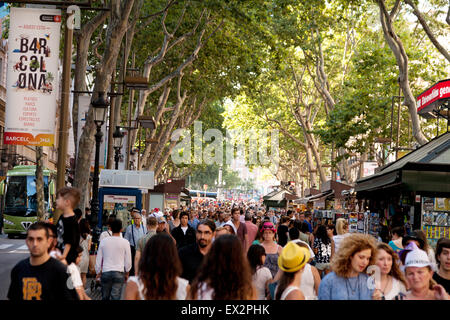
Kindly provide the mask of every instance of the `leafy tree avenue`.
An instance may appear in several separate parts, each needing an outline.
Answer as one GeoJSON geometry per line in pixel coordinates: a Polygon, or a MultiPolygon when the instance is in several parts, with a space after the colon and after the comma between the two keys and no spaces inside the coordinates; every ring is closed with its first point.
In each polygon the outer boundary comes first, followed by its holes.
{"type": "MultiPolygon", "coordinates": [[[[258,0],[254,1],[192,0],[110,0],[111,12],[82,11],[82,28],[74,34],[74,87],[76,91],[92,91],[91,101],[97,99],[99,92],[119,92],[111,101],[112,125],[130,126],[127,115],[131,113],[132,127],[138,115],[152,116],[156,123],[156,130],[130,130],[132,150],[140,149],[139,170],[153,170],[158,181],[173,177],[184,178],[204,170],[215,171],[218,167],[209,167],[204,163],[174,164],[170,157],[173,151],[183,154],[194,151],[177,149],[171,135],[178,129],[193,131],[194,121],[203,121],[202,133],[209,129],[220,129],[225,136],[226,129],[244,129],[239,139],[250,145],[253,129],[279,130],[279,171],[270,172],[276,177],[295,181],[306,188],[317,187],[338,175],[351,185],[360,177],[364,161],[377,161],[380,166],[392,160],[397,134],[399,147],[408,150],[425,143],[444,130],[446,124],[420,118],[417,113],[416,96],[438,81],[449,78],[450,66],[449,51],[450,5],[447,0],[301,0],[258,0]],[[142,91],[121,86],[126,78],[131,76],[144,78],[148,84],[142,91]]],[[[82,132],[77,132],[78,98],[75,94],[72,112],[72,121],[77,153],[74,182],[78,188],[89,184],[91,154],[95,144],[95,127],[91,105],[82,132]]],[[[81,201],[82,208],[86,205],[89,195],[87,190],[81,201]]],[[[108,165],[112,164],[113,151],[108,149],[108,165]]],[[[204,147],[211,146],[214,141],[202,141],[204,147]]]]}

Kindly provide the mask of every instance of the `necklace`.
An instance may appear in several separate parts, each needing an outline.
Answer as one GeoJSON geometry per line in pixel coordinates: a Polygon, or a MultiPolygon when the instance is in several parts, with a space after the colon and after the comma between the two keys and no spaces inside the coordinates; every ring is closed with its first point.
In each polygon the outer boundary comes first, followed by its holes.
{"type": "Polygon", "coordinates": [[[391,280],[391,278],[389,275],[386,283],[384,287],[381,291],[383,295],[384,297],[385,295],[385,291],[389,284],[391,280]]]}
{"type": "Polygon", "coordinates": [[[349,278],[346,278],[346,283],[347,295],[348,299],[350,299],[349,286],[353,296],[358,288],[358,297],[360,301],[360,296],[359,283],[360,285],[359,278],[360,274],[359,273],[356,279],[357,279],[357,283],[355,284],[355,288],[352,288],[349,278]]]}

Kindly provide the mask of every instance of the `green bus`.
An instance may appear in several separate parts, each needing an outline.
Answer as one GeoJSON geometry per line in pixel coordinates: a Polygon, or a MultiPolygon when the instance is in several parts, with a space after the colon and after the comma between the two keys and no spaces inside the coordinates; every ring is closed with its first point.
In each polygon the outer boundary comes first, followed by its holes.
{"type": "MultiPolygon", "coordinates": [[[[28,228],[33,222],[37,221],[36,176],[35,178],[36,165],[19,165],[8,171],[6,179],[0,182],[0,194],[2,197],[2,207],[3,229],[4,233],[11,237],[21,235],[25,235],[28,228]]],[[[43,169],[44,183],[44,199],[46,212],[44,218],[52,220],[53,204],[55,200],[55,172],[48,169],[43,169]]]]}

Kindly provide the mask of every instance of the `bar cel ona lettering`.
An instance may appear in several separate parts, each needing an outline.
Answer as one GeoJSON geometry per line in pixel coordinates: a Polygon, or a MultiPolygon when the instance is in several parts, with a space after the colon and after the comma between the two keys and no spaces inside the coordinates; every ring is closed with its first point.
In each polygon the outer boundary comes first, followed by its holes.
{"type": "Polygon", "coordinates": [[[50,35],[46,34],[45,38],[34,38],[30,41],[27,37],[21,37],[19,50],[13,52],[17,52],[22,53],[18,62],[13,65],[13,71],[18,71],[19,73],[17,81],[13,87],[17,87],[21,89],[27,88],[35,91],[35,89],[50,93],[52,89],[51,81],[53,77],[50,72],[47,72],[45,58],[50,56],[50,49],[48,48],[47,41],[50,37],[50,35]],[[30,52],[35,54],[30,57],[27,56],[30,52]]]}

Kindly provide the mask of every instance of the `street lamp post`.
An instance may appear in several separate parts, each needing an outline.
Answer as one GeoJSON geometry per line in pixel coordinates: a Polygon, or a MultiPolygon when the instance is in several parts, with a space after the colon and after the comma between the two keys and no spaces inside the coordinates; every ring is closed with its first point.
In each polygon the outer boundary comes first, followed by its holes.
{"type": "Polygon", "coordinates": [[[114,132],[112,136],[113,138],[113,144],[115,152],[115,158],[114,156],[115,164],[115,169],[118,170],[118,168],[120,157],[120,151],[122,147],[123,143],[123,139],[124,135],[121,131],[119,126],[116,126],[116,130],[114,132]]]}
{"type": "Polygon", "coordinates": [[[93,181],[93,185],[91,205],[91,225],[94,231],[94,237],[99,233],[98,226],[99,202],[98,198],[99,178],[99,163],[100,147],[101,141],[103,134],[101,130],[102,125],[105,121],[105,117],[107,112],[108,104],[104,97],[104,92],[99,92],[98,98],[94,101],[92,103],[94,111],[94,122],[96,126],[97,131],[95,135],[96,144],[95,155],[95,160],[93,181]]]}

